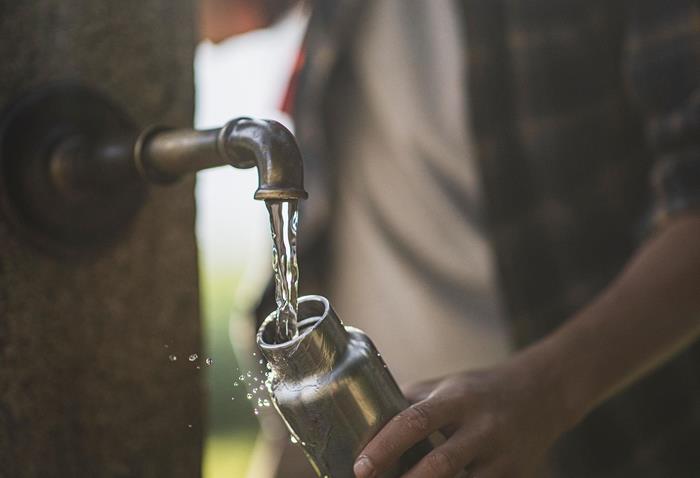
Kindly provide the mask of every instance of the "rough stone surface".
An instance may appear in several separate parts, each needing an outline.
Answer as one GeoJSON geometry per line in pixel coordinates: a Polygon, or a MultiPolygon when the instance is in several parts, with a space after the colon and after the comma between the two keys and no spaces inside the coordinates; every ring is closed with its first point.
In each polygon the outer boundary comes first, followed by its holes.
{"type": "MultiPolygon", "coordinates": [[[[124,238],[99,256],[80,261],[54,259],[28,246],[0,215],[0,478],[46,477],[196,477],[200,475],[202,428],[202,376],[185,357],[200,350],[193,188],[192,179],[168,188],[151,189],[147,203],[124,238]],[[177,354],[177,362],[168,361],[169,354],[177,354]]],[[[105,92],[143,126],[156,122],[189,127],[192,116],[193,89],[192,60],[194,40],[193,19],[195,1],[185,0],[0,0],[0,105],[6,105],[20,93],[51,81],[77,79],[105,92]]]]}

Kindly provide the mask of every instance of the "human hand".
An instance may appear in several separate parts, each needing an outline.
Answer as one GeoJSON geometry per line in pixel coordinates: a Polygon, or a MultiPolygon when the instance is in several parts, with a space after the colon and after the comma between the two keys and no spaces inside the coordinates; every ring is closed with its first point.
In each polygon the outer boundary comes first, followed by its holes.
{"type": "Polygon", "coordinates": [[[365,448],[356,461],[354,469],[357,478],[374,478],[391,468],[408,449],[437,431],[441,431],[447,439],[405,474],[403,478],[453,478],[466,468],[469,478],[502,478],[509,477],[526,478],[534,475],[550,446],[567,427],[567,419],[557,393],[557,387],[542,374],[520,364],[513,363],[488,370],[462,373],[420,384],[407,391],[406,396],[414,404],[391,420],[365,448]]]}

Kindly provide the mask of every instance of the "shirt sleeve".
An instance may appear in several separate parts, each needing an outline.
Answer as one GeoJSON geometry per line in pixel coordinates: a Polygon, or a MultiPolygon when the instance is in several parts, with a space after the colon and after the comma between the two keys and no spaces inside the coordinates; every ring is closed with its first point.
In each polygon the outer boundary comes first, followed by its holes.
{"type": "Polygon", "coordinates": [[[700,0],[627,0],[626,7],[627,26],[623,51],[626,83],[635,104],[642,113],[648,143],[653,152],[654,160],[651,176],[654,205],[653,214],[655,225],[661,225],[669,218],[682,213],[700,213],[700,0]]]}

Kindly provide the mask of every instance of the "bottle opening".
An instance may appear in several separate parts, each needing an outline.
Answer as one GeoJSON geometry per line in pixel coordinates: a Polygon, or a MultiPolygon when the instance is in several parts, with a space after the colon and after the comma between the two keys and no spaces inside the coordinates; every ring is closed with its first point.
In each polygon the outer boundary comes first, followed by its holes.
{"type": "Polygon", "coordinates": [[[300,340],[314,329],[318,323],[328,316],[330,308],[329,302],[325,297],[314,295],[299,298],[298,303],[297,334],[290,340],[286,340],[280,341],[277,335],[277,330],[276,323],[278,312],[274,311],[268,315],[259,329],[257,339],[258,345],[267,347],[282,346],[286,346],[300,340]]]}

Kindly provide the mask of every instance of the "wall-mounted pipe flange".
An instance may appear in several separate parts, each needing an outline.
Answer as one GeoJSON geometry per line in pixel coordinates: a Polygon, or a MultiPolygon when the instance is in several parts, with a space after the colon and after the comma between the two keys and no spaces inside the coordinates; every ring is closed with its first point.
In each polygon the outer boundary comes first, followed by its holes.
{"type": "Polygon", "coordinates": [[[0,205],[9,222],[28,240],[45,250],[62,255],[83,254],[112,242],[118,238],[139,209],[145,197],[145,185],[133,168],[124,167],[117,161],[111,164],[103,158],[112,156],[116,158],[132,153],[119,150],[133,143],[138,134],[138,128],[123,112],[102,95],[90,89],[75,84],[58,84],[34,92],[22,98],[7,110],[0,121],[0,205]],[[64,168],[74,168],[80,164],[80,174],[65,174],[64,168]],[[110,180],[94,181],[86,177],[99,168],[100,172],[94,176],[110,180]],[[83,184],[68,184],[59,178],[71,178],[71,182],[83,184]],[[62,161],[63,157],[70,157],[72,161],[62,161]],[[100,155],[95,154],[99,147],[100,155]]]}

